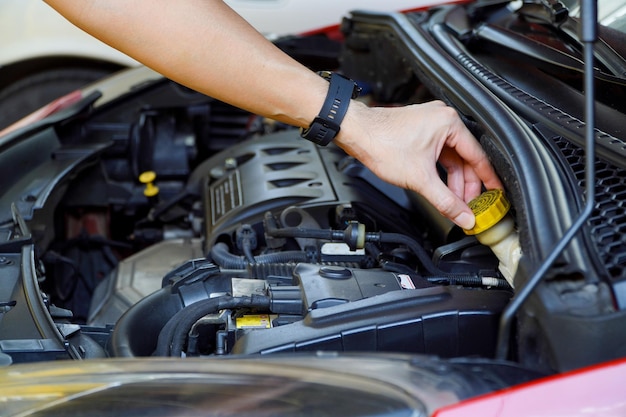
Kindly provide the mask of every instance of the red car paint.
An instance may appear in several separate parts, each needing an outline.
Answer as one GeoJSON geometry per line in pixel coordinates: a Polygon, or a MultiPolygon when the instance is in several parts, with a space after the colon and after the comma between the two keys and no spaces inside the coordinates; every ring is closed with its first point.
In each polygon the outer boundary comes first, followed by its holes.
{"type": "Polygon", "coordinates": [[[470,416],[493,417],[616,417],[626,416],[626,358],[549,377],[477,398],[438,410],[433,416],[437,417],[466,417],[470,416]]]}

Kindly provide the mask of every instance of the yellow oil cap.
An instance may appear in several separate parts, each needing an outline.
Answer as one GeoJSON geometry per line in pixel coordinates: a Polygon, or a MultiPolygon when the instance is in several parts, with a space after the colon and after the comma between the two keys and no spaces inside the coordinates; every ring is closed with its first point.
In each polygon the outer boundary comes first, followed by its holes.
{"type": "Polygon", "coordinates": [[[463,231],[468,235],[474,235],[482,232],[490,228],[499,222],[507,213],[511,205],[504,195],[502,190],[494,189],[483,193],[468,203],[474,214],[476,219],[475,228],[463,231]]]}
{"type": "Polygon", "coordinates": [[[156,196],[159,192],[159,187],[153,184],[156,179],[156,173],[153,171],[147,171],[140,174],[139,179],[140,183],[145,184],[144,195],[149,198],[156,196]]]}

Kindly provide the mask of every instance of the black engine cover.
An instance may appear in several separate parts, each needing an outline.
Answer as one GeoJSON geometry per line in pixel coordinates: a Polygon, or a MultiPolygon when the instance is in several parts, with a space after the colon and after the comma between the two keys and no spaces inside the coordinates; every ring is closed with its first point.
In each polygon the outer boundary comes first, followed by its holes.
{"type": "Polygon", "coordinates": [[[410,232],[415,230],[414,221],[411,217],[411,201],[406,191],[383,182],[358,162],[336,147],[321,148],[307,141],[300,139],[296,131],[291,130],[265,136],[260,140],[250,140],[228,149],[203,163],[195,172],[194,178],[203,178],[207,245],[211,246],[221,234],[229,234],[241,223],[253,224],[261,222],[264,212],[277,211],[296,205],[310,214],[320,228],[333,226],[338,206],[347,205],[358,208],[367,218],[362,220],[369,229],[410,232]]]}

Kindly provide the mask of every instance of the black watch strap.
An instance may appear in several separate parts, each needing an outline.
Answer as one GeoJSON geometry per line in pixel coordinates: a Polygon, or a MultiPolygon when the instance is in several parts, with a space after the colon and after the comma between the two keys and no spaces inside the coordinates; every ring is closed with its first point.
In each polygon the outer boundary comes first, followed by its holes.
{"type": "Polygon", "coordinates": [[[301,136],[321,146],[325,146],[333,140],[340,130],[340,125],[347,111],[351,99],[356,98],[361,90],[354,81],[340,74],[327,72],[318,73],[330,82],[328,92],[325,101],[319,114],[307,129],[302,129],[301,136]]]}

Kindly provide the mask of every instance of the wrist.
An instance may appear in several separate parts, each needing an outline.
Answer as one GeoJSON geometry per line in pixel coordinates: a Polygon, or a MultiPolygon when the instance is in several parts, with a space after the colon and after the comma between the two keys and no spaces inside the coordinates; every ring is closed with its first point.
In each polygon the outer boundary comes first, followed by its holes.
{"type": "Polygon", "coordinates": [[[325,146],[329,143],[339,134],[343,120],[347,113],[352,100],[357,97],[361,90],[354,81],[340,74],[328,72],[317,73],[329,82],[328,91],[320,111],[309,126],[301,130],[301,136],[305,139],[309,140],[321,146],[325,146]]]}
{"type": "Polygon", "coordinates": [[[343,121],[341,131],[334,140],[335,144],[341,148],[347,153],[367,165],[373,157],[372,151],[375,147],[374,142],[377,138],[372,134],[374,129],[381,126],[384,122],[381,117],[377,108],[370,107],[364,103],[359,101],[353,100],[343,121]]]}

